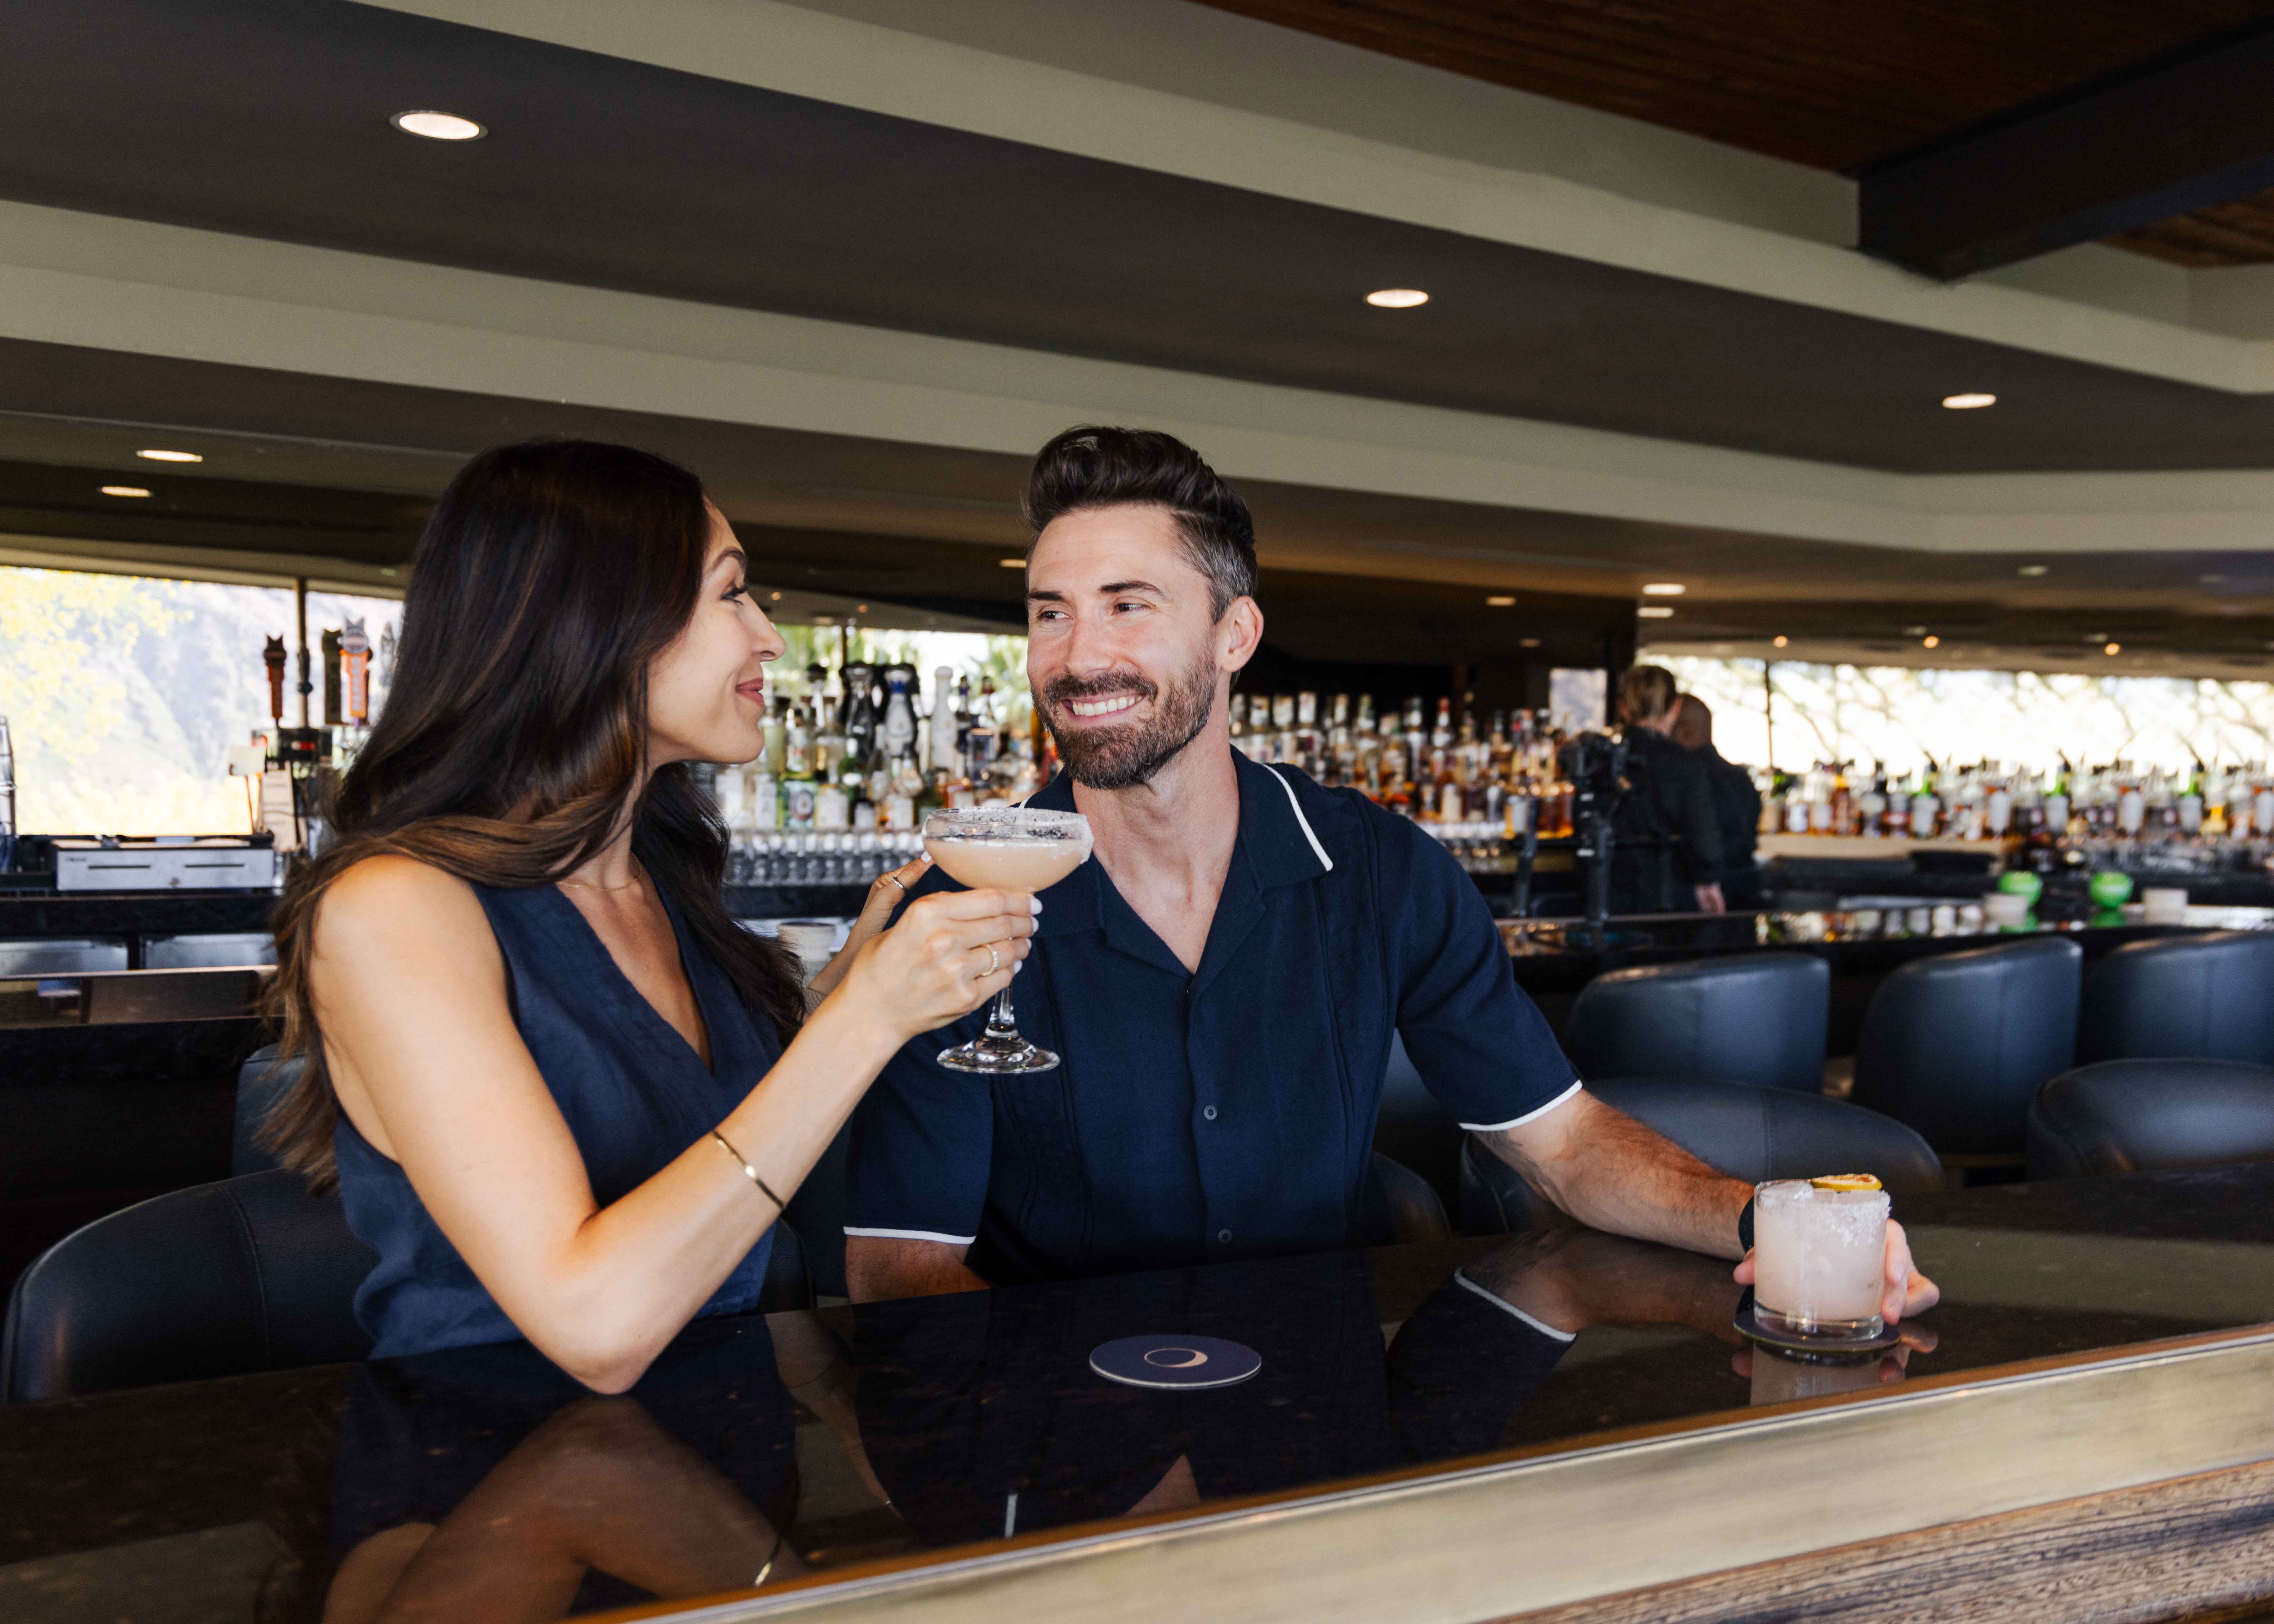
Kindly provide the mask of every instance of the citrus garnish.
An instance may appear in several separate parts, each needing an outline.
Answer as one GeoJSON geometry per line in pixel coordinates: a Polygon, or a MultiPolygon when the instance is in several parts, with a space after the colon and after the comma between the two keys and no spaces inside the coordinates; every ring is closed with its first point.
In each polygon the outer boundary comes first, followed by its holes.
{"type": "Polygon", "coordinates": [[[1816,1177],[1810,1181],[1813,1188],[1832,1192],[1861,1192],[1876,1191],[1882,1188],[1880,1180],[1875,1176],[1868,1174],[1845,1174],[1816,1177]]]}

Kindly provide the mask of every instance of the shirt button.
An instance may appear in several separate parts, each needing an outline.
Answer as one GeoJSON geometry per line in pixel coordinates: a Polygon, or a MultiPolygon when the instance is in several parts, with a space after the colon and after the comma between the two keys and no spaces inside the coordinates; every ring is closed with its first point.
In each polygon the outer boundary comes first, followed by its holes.
{"type": "Polygon", "coordinates": [[[1217,1115],[1217,1109],[1213,1105],[1205,1106],[1202,1115],[1207,1121],[1216,1121],[1217,1115]]]}
{"type": "Polygon", "coordinates": [[[1219,1244],[1229,1244],[1232,1238],[1232,1233],[1228,1228],[1218,1230],[1216,1237],[1219,1244]]]}

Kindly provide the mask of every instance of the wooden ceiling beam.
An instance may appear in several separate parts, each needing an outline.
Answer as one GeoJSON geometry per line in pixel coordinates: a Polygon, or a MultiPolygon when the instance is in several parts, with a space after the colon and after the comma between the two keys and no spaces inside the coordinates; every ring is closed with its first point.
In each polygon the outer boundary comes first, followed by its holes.
{"type": "Polygon", "coordinates": [[[2234,199],[2274,185],[2274,22],[2261,25],[2052,99],[1864,169],[1859,176],[1859,244],[1864,252],[1946,282],[2234,199]]]}

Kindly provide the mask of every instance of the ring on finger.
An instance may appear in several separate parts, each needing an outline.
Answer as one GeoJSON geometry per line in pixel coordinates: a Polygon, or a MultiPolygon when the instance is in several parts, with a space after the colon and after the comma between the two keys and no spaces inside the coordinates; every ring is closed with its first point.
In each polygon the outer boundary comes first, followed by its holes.
{"type": "Polygon", "coordinates": [[[990,963],[987,973],[990,976],[999,970],[999,956],[994,944],[990,944],[986,946],[990,955],[990,963]]]}

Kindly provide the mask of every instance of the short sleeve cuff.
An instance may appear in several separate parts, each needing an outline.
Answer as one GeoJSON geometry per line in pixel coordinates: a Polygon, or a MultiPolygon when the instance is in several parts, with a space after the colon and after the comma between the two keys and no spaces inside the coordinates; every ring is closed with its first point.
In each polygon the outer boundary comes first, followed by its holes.
{"type": "Polygon", "coordinates": [[[1576,1339],[1576,1333],[1562,1330],[1526,1313],[1471,1280],[1463,1270],[1457,1269],[1452,1278],[1455,1283],[1535,1331],[1562,1343],[1570,1343],[1576,1339]]]}
{"type": "Polygon", "coordinates": [[[847,1225],[842,1232],[848,1237],[928,1241],[959,1245],[968,1245],[975,1243],[976,1236],[959,1236],[940,1232],[907,1229],[859,1227],[847,1225]]]}
{"type": "Polygon", "coordinates": [[[1574,1079],[1568,1087],[1550,1101],[1513,1118],[1495,1123],[1461,1123],[1457,1124],[1465,1131],[1480,1132],[1505,1131],[1524,1125],[1557,1109],[1583,1089],[1584,1084],[1580,1079],[1574,1079]]]}

